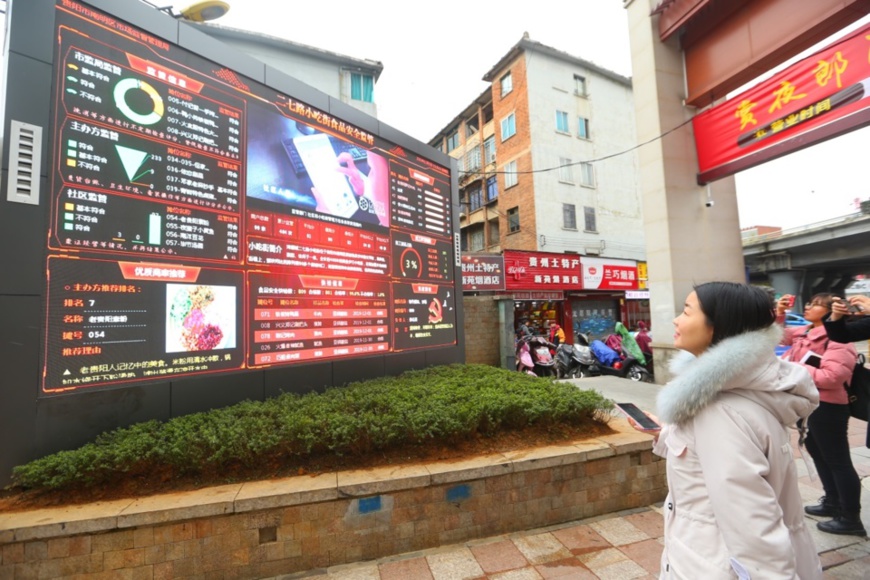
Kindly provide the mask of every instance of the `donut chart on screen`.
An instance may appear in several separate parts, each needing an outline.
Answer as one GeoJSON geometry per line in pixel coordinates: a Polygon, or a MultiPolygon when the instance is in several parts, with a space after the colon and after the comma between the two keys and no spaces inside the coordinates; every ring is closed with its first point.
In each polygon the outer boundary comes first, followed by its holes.
{"type": "Polygon", "coordinates": [[[152,125],[163,119],[164,109],[164,105],[163,100],[159,93],[147,82],[132,78],[126,78],[117,83],[114,90],[114,95],[115,105],[123,115],[132,121],[144,125],[152,125]],[[147,114],[142,114],[134,111],[127,101],[128,94],[135,89],[144,92],[150,99],[153,105],[152,111],[147,114]]]}

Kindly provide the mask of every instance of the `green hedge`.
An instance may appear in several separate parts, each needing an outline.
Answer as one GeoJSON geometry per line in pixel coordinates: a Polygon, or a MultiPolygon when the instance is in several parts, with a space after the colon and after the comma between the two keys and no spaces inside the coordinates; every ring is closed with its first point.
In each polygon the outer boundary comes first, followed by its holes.
{"type": "Polygon", "coordinates": [[[244,402],[230,407],[175,418],[166,422],[150,421],[103,434],[94,441],[78,449],[56,453],[14,468],[12,487],[24,489],[55,489],[96,486],[117,478],[118,474],[144,475],[169,468],[177,476],[220,472],[221,466],[231,464],[254,468],[266,461],[308,457],[323,454],[359,454],[405,445],[436,441],[447,444],[478,434],[491,435],[499,431],[517,429],[532,425],[547,426],[605,421],[612,404],[595,391],[581,391],[574,385],[481,365],[449,365],[407,372],[399,376],[365,381],[306,395],[285,394],[263,402],[244,402]]]}

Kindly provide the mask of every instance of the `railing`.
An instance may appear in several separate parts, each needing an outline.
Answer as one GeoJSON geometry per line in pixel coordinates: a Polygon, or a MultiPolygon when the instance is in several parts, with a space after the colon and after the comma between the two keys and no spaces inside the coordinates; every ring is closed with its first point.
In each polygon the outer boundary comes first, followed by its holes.
{"type": "Polygon", "coordinates": [[[862,212],[857,212],[845,215],[818,222],[753,236],[743,237],[742,242],[743,246],[751,245],[796,234],[804,233],[809,231],[852,221],[864,217],[868,217],[868,215],[862,212]]]}

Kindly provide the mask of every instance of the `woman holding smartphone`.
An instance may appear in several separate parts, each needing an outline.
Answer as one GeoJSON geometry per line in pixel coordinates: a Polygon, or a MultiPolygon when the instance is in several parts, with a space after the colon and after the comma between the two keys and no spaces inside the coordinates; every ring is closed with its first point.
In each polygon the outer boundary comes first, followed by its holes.
{"type": "Polygon", "coordinates": [[[823,577],[817,552],[805,523],[788,429],[810,414],[818,403],[818,392],[806,370],[777,358],[773,353],[783,331],[775,322],[774,306],[769,293],[757,287],[729,282],[712,282],[696,286],[686,299],[682,312],[675,320],[674,346],[682,351],[670,365],[675,377],[659,392],[658,411],[664,425],[655,442],[654,453],[667,458],[668,496],[664,503],[665,531],[660,577],[685,579],[744,578],[818,579],[823,577]]]}
{"type": "MultiPolygon", "coordinates": [[[[836,297],[828,292],[814,295],[804,309],[804,318],[811,324],[805,327],[786,328],[781,344],[792,346],[785,356],[808,370],[819,392],[820,404],[807,420],[808,433],[805,445],[812,459],[824,489],[824,495],[817,505],[807,506],[804,511],[809,515],[834,518],[817,524],[821,531],[834,534],[865,536],[866,532],[860,517],[860,504],[861,486],[860,479],[852,463],[847,431],[850,414],[845,386],[850,381],[857,357],[854,345],[835,342],[829,338],[823,320],[831,314],[836,297]]],[[[778,321],[783,319],[791,296],[785,295],[777,303],[778,321]]]]}

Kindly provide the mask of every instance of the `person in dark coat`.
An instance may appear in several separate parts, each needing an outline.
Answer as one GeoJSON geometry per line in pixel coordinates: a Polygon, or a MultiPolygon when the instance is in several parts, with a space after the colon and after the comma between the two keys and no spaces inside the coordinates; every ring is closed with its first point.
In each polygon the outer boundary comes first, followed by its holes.
{"type": "Polygon", "coordinates": [[[847,343],[870,339],[870,298],[863,296],[852,296],[848,302],[837,297],[832,305],[830,315],[825,319],[824,324],[828,336],[832,341],[840,343],[847,343]]]}
{"type": "Polygon", "coordinates": [[[637,325],[638,331],[635,337],[634,337],[641,351],[646,355],[652,355],[651,342],[651,338],[648,333],[646,324],[642,321],[639,321],[637,325]]]}

